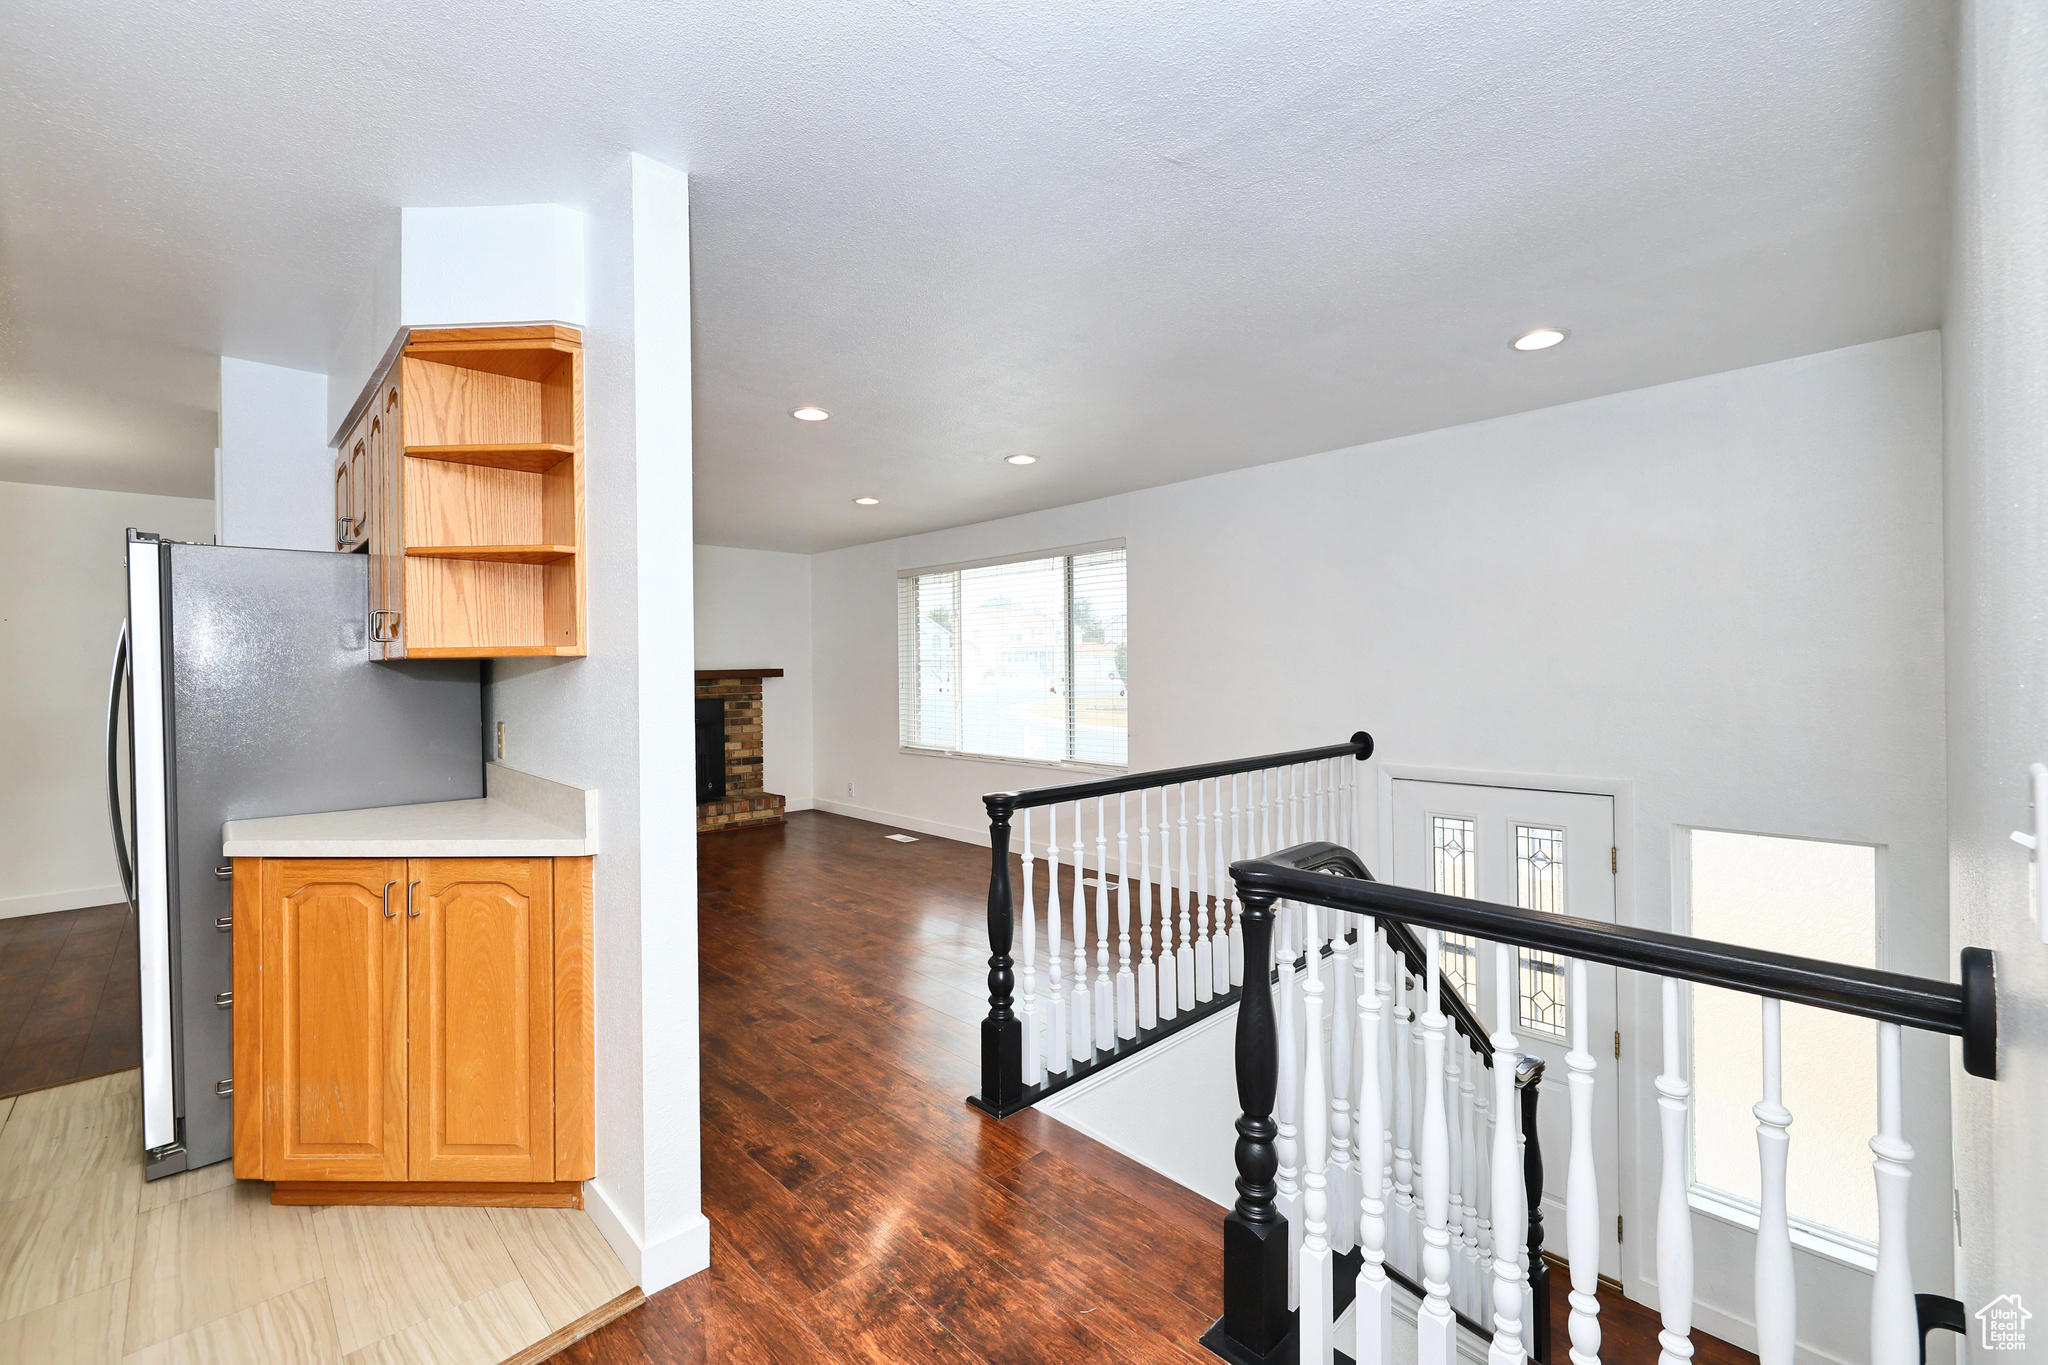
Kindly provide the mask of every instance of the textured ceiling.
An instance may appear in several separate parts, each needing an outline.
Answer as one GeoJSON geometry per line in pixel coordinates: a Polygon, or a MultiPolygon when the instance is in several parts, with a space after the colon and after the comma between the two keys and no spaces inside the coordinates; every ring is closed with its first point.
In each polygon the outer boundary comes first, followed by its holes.
{"type": "Polygon", "coordinates": [[[582,201],[629,149],[692,172],[699,540],[807,551],[996,516],[1918,330],[1939,324],[1950,87],[1949,5],[1890,0],[1726,0],[1662,5],[1138,2],[653,4],[632,0],[466,6],[300,0],[198,6],[5,0],[0,72],[0,478],[208,495],[217,353],[324,371],[399,206],[582,201]],[[1521,356],[1506,341],[1539,322],[1573,329],[1565,347],[1521,356]],[[799,425],[786,412],[803,401],[831,409],[830,422],[799,425]]]}

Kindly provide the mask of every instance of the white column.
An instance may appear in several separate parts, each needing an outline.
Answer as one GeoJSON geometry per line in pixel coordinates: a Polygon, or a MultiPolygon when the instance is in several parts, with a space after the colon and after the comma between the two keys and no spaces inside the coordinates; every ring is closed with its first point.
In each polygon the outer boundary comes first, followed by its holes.
{"type": "Polygon", "coordinates": [[[1036,990],[1035,952],[1036,918],[1034,895],[1034,860],[1031,841],[1031,808],[1027,807],[1020,812],[1020,843],[1022,902],[1021,928],[1023,996],[1020,1016],[1024,1047],[1023,1072],[1026,1085],[1040,1085],[1044,1079],[1041,1028],[1036,990]]]}
{"type": "Polygon", "coordinates": [[[1091,1015],[1086,952],[1087,924],[1087,896],[1083,883],[1085,872],[1082,802],[1073,801],[1073,828],[1071,883],[1071,923],[1073,934],[1073,975],[1070,985],[1071,1054],[1075,1061],[1092,1060],[1094,1049],[1094,1032],[1091,1015]]]}
{"type": "Polygon", "coordinates": [[[1336,1251],[1347,1252],[1356,1245],[1357,1194],[1352,1156],[1351,1083],[1354,1067],[1352,1036],[1355,1022],[1353,951],[1363,951],[1363,942],[1356,946],[1346,940],[1346,930],[1356,922],[1349,914],[1332,912],[1333,942],[1332,962],[1330,1070],[1331,1187],[1331,1242],[1336,1251]]]}
{"type": "Polygon", "coordinates": [[[1213,999],[1215,992],[1213,925],[1210,903],[1209,836],[1206,782],[1195,782],[1197,807],[1196,830],[1197,852],[1197,905],[1194,997],[1199,1003],[1213,999]]]}
{"type": "Polygon", "coordinates": [[[1111,883],[1108,868],[1106,818],[1106,797],[1097,796],[1096,873],[1095,912],[1097,949],[1093,1001],[1093,1047],[1098,1050],[1113,1048],[1116,1038],[1116,983],[1111,971],[1110,894],[1111,883]]]}
{"type": "Polygon", "coordinates": [[[1141,1030],[1155,1027],[1159,1021],[1158,1002],[1158,980],[1153,927],[1155,908],[1154,888],[1151,882],[1151,833],[1148,817],[1149,789],[1140,789],[1140,826],[1139,835],[1141,855],[1138,919],[1140,930],[1140,950],[1137,974],[1137,1010],[1138,1026],[1141,1030]]]}
{"type": "Polygon", "coordinates": [[[1493,1036],[1494,1140],[1492,1155],[1492,1224],[1495,1244],[1493,1289],[1494,1325],[1488,1365],[1520,1365],[1526,1358],[1521,1331],[1526,1293],[1519,1257],[1514,1253],[1526,1220],[1515,1079],[1519,1043],[1513,1031],[1516,998],[1515,947],[1498,943],[1496,950],[1496,1022],[1493,1036]]]}
{"type": "Polygon", "coordinates": [[[1584,961],[1574,959],[1570,965],[1569,1002],[1572,1020],[1572,1047],[1566,1058],[1571,1119],[1571,1139],[1566,1192],[1566,1237],[1570,1279],[1570,1358],[1573,1365],[1597,1365],[1601,1340],[1597,1296],[1600,1243],[1600,1217],[1592,1125],[1596,1062],[1588,1047],[1588,1004],[1584,961]]]}
{"type": "Polygon", "coordinates": [[[1878,1024],[1879,1133],[1871,1140],[1878,1207],[1878,1262],[1873,1281],[1871,1311],[1871,1365],[1914,1365],[1918,1359],[1916,1306],[1908,1254],[1908,1199],[1914,1150],[1903,1138],[1901,1055],[1901,1027],[1893,1023],[1878,1024]]]}
{"type": "Polygon", "coordinates": [[[1457,1328],[1448,1296],[1451,1266],[1447,1220],[1451,1168],[1449,1131],[1445,1103],[1444,1044],[1445,1018],[1441,1012],[1439,995],[1441,932],[1433,929],[1427,931],[1423,1026],[1423,1077],[1422,1177],[1425,1220],[1421,1279],[1426,1294],[1418,1313],[1418,1365],[1449,1365],[1455,1359],[1457,1328]]]}
{"type": "Polygon", "coordinates": [[[1060,866],[1057,813],[1058,805],[1046,806],[1048,834],[1047,916],[1047,969],[1049,1008],[1047,1013],[1044,1063],[1048,1072],[1063,1075],[1071,1069],[1069,1010],[1068,996],[1062,989],[1060,866]]]}
{"type": "Polygon", "coordinates": [[[1694,1254],[1690,1211],[1687,1198],[1686,1144],[1690,1086],[1681,1076],[1680,983],[1667,977],[1662,983],[1664,1070],[1657,1078],[1662,1142],[1662,1164],[1656,1248],[1660,1310],[1663,1326],[1659,1336],[1661,1365],[1682,1365],[1694,1355],[1690,1340],[1694,1287],[1694,1254]]]}
{"type": "Polygon", "coordinates": [[[1130,881],[1128,873],[1128,830],[1127,793],[1119,793],[1119,826],[1117,834],[1118,869],[1116,904],[1119,939],[1119,962],[1116,980],[1115,1001],[1116,1034],[1127,1039],[1136,1037],[1138,1026],[1136,979],[1132,970],[1130,923],[1130,881]]]}
{"type": "Polygon", "coordinates": [[[1406,960],[1390,946],[1393,988],[1389,1048],[1392,1055],[1393,1121],[1394,1238],[1397,1266],[1412,1276],[1417,1268],[1413,1234],[1415,1221],[1413,1138],[1413,1087],[1411,1077],[1410,1023],[1415,1012],[1408,1006],[1409,982],[1406,960]]]}
{"type": "Polygon", "coordinates": [[[1358,1242],[1361,1252],[1354,1316],[1357,1365],[1393,1365],[1391,1283],[1385,1272],[1387,1248],[1386,1171],[1389,1145],[1386,1141],[1383,1072],[1384,1047],[1382,994],[1377,987],[1381,955],[1373,918],[1359,919],[1358,1000],[1360,1069],[1357,1159],[1360,1192],[1358,1242]]]}
{"type": "Polygon", "coordinates": [[[1306,967],[1302,1001],[1305,1038],[1301,1100],[1301,1141],[1303,1150],[1302,1245],[1298,1260],[1298,1358],[1303,1365],[1330,1365],[1333,1359],[1332,1258],[1328,1224],[1328,1097],[1323,1061],[1324,990],[1320,946],[1313,907],[1301,907],[1306,967]]]}

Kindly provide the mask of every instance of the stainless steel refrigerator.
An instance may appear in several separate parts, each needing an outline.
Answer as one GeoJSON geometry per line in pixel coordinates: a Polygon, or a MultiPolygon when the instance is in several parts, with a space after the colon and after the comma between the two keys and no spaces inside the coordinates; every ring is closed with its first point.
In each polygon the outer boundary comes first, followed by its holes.
{"type": "Polygon", "coordinates": [[[131,529],[126,546],[128,613],[116,647],[107,724],[108,786],[114,841],[139,935],[145,1175],[151,1179],[228,1159],[232,1149],[231,870],[222,850],[222,824],[232,819],[470,798],[484,795],[480,665],[456,660],[371,663],[368,652],[368,555],[183,544],[131,529]]]}

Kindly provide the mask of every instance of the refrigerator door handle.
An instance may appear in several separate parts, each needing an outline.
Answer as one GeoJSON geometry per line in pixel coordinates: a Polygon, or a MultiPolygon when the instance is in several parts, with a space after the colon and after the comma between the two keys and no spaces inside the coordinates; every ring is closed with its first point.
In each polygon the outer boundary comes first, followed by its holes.
{"type": "Polygon", "coordinates": [[[125,896],[131,910],[135,908],[136,890],[134,867],[130,854],[130,835],[121,805],[119,765],[119,718],[121,702],[129,680],[129,625],[125,618],[120,629],[113,661],[107,710],[106,733],[107,785],[111,829],[125,896]]]}

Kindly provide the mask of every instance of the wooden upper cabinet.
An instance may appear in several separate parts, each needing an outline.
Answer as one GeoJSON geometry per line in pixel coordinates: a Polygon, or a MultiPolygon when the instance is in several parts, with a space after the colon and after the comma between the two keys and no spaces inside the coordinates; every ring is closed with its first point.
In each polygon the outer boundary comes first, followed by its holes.
{"type": "Polygon", "coordinates": [[[407,933],[400,907],[407,869],[404,860],[305,860],[270,860],[262,863],[259,922],[262,1138],[264,1177],[275,1180],[401,1180],[407,1178],[407,933]]]}
{"type": "Polygon", "coordinates": [[[552,904],[552,859],[415,860],[410,864],[413,881],[409,926],[410,1179],[417,1181],[546,1181],[554,1179],[554,980],[552,904]]]}
{"type": "Polygon", "coordinates": [[[371,576],[373,658],[569,656],[585,654],[582,372],[580,334],[573,329],[547,325],[412,331],[392,365],[378,376],[357,406],[363,422],[375,422],[364,501],[372,507],[369,551],[380,559],[371,576]]]}

